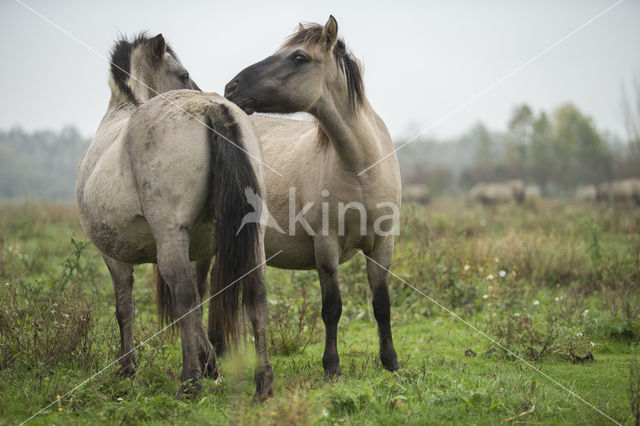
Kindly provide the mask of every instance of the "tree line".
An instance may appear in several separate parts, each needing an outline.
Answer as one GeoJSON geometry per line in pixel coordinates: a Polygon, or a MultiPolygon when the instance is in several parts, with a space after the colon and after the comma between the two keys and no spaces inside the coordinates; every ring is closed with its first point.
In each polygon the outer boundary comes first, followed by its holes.
{"type": "Polygon", "coordinates": [[[428,185],[431,191],[437,194],[465,191],[478,182],[494,182],[520,178],[530,185],[536,185],[549,195],[571,194],[579,185],[597,184],[615,179],[640,176],[640,132],[629,132],[627,141],[598,130],[593,120],[571,103],[567,103],[548,113],[544,111],[536,112],[526,104],[514,107],[505,132],[491,132],[482,124],[478,124],[460,138],[447,142],[432,140],[417,142],[398,152],[404,183],[411,184],[420,183],[428,185]]]}
{"type": "Polygon", "coordinates": [[[14,128],[8,131],[0,131],[0,200],[30,199],[56,201],[70,201],[75,199],[74,187],[78,165],[91,139],[83,138],[75,128],[68,126],[59,132],[47,131],[27,132],[20,128],[14,128]]]}
{"type": "MultiPolygon", "coordinates": [[[[476,183],[522,179],[529,185],[537,185],[548,195],[570,195],[579,185],[594,184],[629,177],[640,177],[640,89],[635,105],[625,102],[624,115],[628,130],[625,140],[599,130],[592,119],[570,103],[562,105],[550,113],[543,111],[536,112],[525,103],[514,108],[504,132],[489,131],[481,122],[458,138],[446,141],[433,139],[418,140],[399,150],[398,155],[404,184],[426,184],[433,195],[454,194],[466,191],[476,183]]],[[[74,189],[77,167],[90,141],[69,125],[59,132],[47,131],[27,132],[19,128],[0,132],[0,200],[28,199],[58,201],[71,201],[75,199],[74,189]]]]}

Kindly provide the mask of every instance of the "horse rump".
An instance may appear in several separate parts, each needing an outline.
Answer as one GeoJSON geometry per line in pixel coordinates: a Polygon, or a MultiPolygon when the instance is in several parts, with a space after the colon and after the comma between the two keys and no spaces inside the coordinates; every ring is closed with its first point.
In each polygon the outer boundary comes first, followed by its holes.
{"type": "MultiPolygon", "coordinates": [[[[241,292],[246,302],[252,298],[256,289],[260,288],[263,280],[264,267],[260,266],[262,261],[261,238],[260,224],[256,222],[242,223],[243,216],[256,212],[245,196],[245,190],[250,189],[262,199],[262,188],[248,155],[244,147],[241,129],[228,106],[222,103],[214,103],[209,108],[204,121],[210,148],[209,204],[205,214],[207,218],[214,221],[214,248],[216,259],[211,278],[211,300],[209,316],[209,328],[217,330],[216,342],[212,342],[221,350],[225,347],[237,344],[239,332],[238,320],[241,312],[240,298],[241,292]]],[[[156,304],[161,326],[173,320],[170,291],[154,265],[154,278],[156,290],[156,304]]]]}

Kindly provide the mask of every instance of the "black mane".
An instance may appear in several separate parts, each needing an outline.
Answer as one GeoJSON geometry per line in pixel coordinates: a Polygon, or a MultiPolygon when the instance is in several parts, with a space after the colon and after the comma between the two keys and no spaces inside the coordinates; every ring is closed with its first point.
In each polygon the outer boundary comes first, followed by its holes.
{"type": "MultiPolygon", "coordinates": [[[[110,54],[110,71],[114,82],[118,88],[126,97],[131,102],[137,105],[139,102],[134,95],[127,83],[129,77],[131,72],[131,56],[135,48],[148,42],[152,39],[146,32],[141,32],[129,39],[125,36],[121,36],[116,42],[112,48],[110,54]]],[[[167,52],[177,60],[179,60],[172,49],[167,45],[167,52]]]]}

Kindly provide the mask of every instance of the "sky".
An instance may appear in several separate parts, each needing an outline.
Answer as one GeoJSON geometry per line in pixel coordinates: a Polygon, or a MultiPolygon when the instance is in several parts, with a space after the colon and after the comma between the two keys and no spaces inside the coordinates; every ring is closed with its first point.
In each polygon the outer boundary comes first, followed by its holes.
{"type": "Polygon", "coordinates": [[[301,22],[325,22],[331,13],[338,20],[339,32],[356,57],[363,61],[366,93],[371,104],[386,123],[394,138],[410,138],[421,132],[427,137],[448,138],[458,136],[480,121],[495,130],[505,129],[513,108],[525,101],[537,111],[550,111],[569,100],[594,120],[599,129],[625,137],[622,109],[623,87],[630,87],[634,77],[640,81],[640,0],[625,0],[563,41],[561,40],[616,2],[612,0],[541,1],[399,1],[382,3],[367,1],[224,1],[181,2],[171,1],[62,1],[20,0],[72,35],[75,40],[14,0],[0,0],[0,94],[0,130],[18,125],[30,131],[44,129],[60,130],[64,125],[75,125],[84,136],[92,136],[108,106],[108,52],[119,34],[133,34],[146,29],[152,35],[162,32],[202,90],[222,93],[225,84],[243,68],[270,55],[301,22]]]}

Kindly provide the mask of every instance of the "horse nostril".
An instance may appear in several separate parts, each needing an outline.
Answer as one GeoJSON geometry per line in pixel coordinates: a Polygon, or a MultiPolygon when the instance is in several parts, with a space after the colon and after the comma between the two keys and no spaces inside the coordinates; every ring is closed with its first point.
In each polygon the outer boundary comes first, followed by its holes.
{"type": "Polygon", "coordinates": [[[228,96],[233,93],[233,91],[237,88],[238,84],[238,80],[234,80],[226,85],[225,88],[225,97],[228,96]]]}

